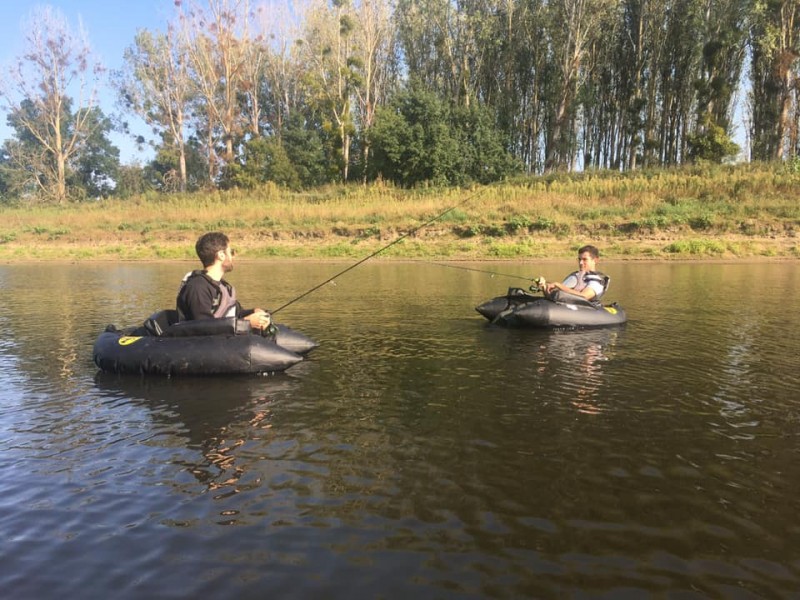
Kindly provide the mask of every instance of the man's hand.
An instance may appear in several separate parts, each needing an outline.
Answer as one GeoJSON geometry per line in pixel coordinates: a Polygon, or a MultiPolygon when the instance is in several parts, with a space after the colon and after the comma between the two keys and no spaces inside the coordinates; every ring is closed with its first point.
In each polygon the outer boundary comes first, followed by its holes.
{"type": "Polygon", "coordinates": [[[262,309],[255,309],[254,313],[245,318],[250,322],[252,328],[263,330],[267,329],[271,323],[271,315],[262,309]]]}

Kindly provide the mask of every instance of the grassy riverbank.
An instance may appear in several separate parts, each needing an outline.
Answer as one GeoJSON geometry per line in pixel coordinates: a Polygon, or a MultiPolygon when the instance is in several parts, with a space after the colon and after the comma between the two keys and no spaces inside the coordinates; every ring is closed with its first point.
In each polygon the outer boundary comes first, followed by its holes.
{"type": "Polygon", "coordinates": [[[385,258],[492,259],[534,257],[571,258],[579,244],[591,242],[601,247],[605,258],[671,258],[800,257],[800,175],[784,166],[741,165],[728,167],[696,167],[677,170],[627,173],[591,173],[524,178],[469,190],[401,190],[387,185],[333,187],[296,194],[270,186],[254,191],[228,191],[89,202],[58,207],[0,207],[0,260],[125,260],[194,259],[193,243],[201,232],[219,229],[229,234],[242,258],[362,258],[417,228],[421,228],[380,255],[385,258]]]}

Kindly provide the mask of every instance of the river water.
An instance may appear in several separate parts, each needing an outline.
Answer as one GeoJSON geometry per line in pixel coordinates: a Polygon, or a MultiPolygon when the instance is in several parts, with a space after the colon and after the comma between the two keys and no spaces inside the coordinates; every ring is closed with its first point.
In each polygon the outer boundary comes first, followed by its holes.
{"type": "MultiPolygon", "coordinates": [[[[172,306],[178,281],[194,264],[14,264],[1,266],[0,349],[0,587],[7,598],[437,598],[757,598],[800,597],[800,369],[799,266],[797,262],[728,264],[609,262],[601,265],[613,280],[607,299],[619,301],[631,319],[623,328],[571,333],[504,330],[489,326],[473,307],[522,282],[508,275],[561,277],[574,263],[456,263],[496,275],[427,263],[370,261],[281,311],[276,319],[320,341],[310,359],[277,376],[177,379],[100,375],[90,359],[94,339],[107,324],[132,325],[158,309],[172,306]]],[[[276,308],[345,268],[347,263],[241,262],[229,277],[247,304],[276,308]]]]}

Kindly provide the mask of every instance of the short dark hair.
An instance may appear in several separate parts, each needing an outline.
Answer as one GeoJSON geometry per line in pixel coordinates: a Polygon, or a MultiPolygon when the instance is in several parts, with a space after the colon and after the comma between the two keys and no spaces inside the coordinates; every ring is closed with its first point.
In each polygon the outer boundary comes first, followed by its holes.
{"type": "Polygon", "coordinates": [[[218,252],[227,250],[229,242],[229,238],[224,234],[220,232],[208,232],[201,236],[197,241],[195,247],[196,252],[202,263],[203,267],[208,267],[214,264],[218,252]]]}
{"type": "Polygon", "coordinates": [[[586,245],[581,247],[578,251],[578,255],[588,252],[595,260],[600,257],[600,253],[597,247],[590,245],[586,245]]]}

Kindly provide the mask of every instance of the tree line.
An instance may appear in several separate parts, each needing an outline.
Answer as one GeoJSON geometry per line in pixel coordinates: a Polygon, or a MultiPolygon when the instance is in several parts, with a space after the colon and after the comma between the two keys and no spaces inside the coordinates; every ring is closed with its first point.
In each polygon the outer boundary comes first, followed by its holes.
{"type": "Polygon", "coordinates": [[[0,193],[4,199],[24,198],[57,201],[109,195],[127,196],[152,190],[175,192],[206,188],[253,187],[270,181],[296,189],[336,182],[387,180],[402,186],[488,183],[514,174],[591,169],[627,170],[730,159],[738,154],[733,114],[740,96],[745,109],[749,160],[777,161],[798,155],[800,24],[798,0],[313,0],[261,3],[249,0],[177,0],[174,16],[163,31],[139,30],[124,53],[122,69],[108,74],[93,58],[85,32],[71,30],[64,16],[49,7],[32,12],[24,54],[4,72],[0,93],[12,133],[0,152],[0,193]],[[120,165],[119,152],[107,137],[114,129],[127,131],[131,114],[144,119],[151,131],[137,141],[152,144],[156,155],[146,164],[120,165]],[[97,92],[103,84],[116,90],[121,116],[109,117],[98,107],[97,92]]]}

